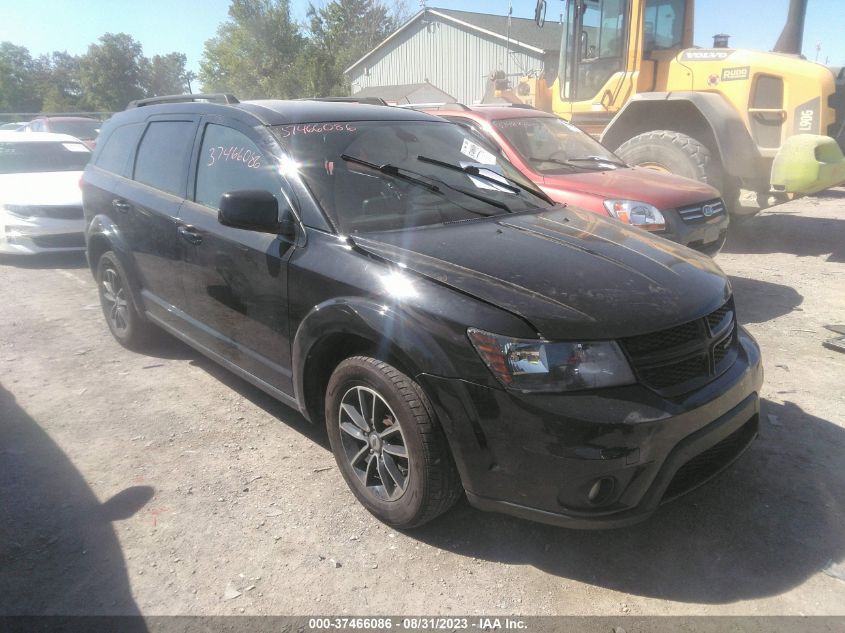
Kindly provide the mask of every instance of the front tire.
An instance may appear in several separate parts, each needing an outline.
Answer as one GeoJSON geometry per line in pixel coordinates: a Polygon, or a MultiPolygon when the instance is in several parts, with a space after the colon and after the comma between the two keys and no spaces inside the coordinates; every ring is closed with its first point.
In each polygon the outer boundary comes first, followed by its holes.
{"type": "Polygon", "coordinates": [[[431,405],[419,385],[406,375],[388,363],[370,357],[359,356],[346,359],[336,368],[329,381],[325,401],[325,415],[329,439],[338,466],[349,487],[361,503],[380,520],[396,528],[405,529],[417,527],[435,518],[450,508],[462,492],[459,477],[444,435],[435,418],[431,405]]]}
{"type": "Polygon", "coordinates": [[[97,269],[97,282],[101,305],[108,326],[115,339],[123,346],[137,352],[149,345],[154,334],[152,325],[141,317],[136,307],[125,269],[115,253],[110,250],[101,256],[97,269]]]}
{"type": "Polygon", "coordinates": [[[739,208],[740,185],[738,180],[725,174],[719,159],[702,143],[696,139],[685,134],[669,130],[658,130],[639,134],[624,143],[614,152],[628,164],[652,169],[690,178],[711,185],[719,191],[731,215],[739,208]]]}
{"type": "Polygon", "coordinates": [[[639,134],[624,143],[614,152],[628,164],[645,167],[694,179],[711,185],[721,190],[722,183],[721,170],[714,160],[709,149],[699,141],[685,134],[668,130],[658,130],[639,134]]]}

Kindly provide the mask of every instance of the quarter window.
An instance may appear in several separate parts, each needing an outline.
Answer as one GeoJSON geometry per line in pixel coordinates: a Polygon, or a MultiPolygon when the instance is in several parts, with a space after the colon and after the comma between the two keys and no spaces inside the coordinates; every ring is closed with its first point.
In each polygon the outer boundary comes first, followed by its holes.
{"type": "Polygon", "coordinates": [[[281,180],[268,156],[251,140],[241,132],[225,126],[210,124],[205,129],[197,171],[195,199],[198,203],[217,210],[222,194],[231,191],[254,189],[268,191],[277,197],[280,203],[280,209],[286,203],[281,193],[281,180]]]}
{"type": "Polygon", "coordinates": [[[138,181],[175,195],[184,196],[188,159],[190,155],[194,137],[195,123],[187,121],[156,121],[149,124],[139,147],[135,163],[134,179],[138,181]]]}
{"type": "Polygon", "coordinates": [[[97,167],[122,176],[127,176],[129,168],[129,159],[136,144],[142,124],[134,124],[120,127],[114,130],[108,137],[100,152],[96,163],[97,167]]]}

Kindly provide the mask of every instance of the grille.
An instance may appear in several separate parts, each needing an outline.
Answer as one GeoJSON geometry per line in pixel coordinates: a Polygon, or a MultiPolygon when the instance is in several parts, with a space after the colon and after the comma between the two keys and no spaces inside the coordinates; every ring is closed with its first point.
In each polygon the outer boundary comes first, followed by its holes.
{"type": "Polygon", "coordinates": [[[718,309],[699,319],[657,332],[623,339],[620,342],[630,358],[632,366],[643,384],[668,396],[680,395],[712,380],[729,368],[737,356],[735,350],[737,343],[734,306],[732,298],[718,309]]]}
{"type": "Polygon", "coordinates": [[[663,500],[667,501],[692,490],[712,477],[732,462],[751,442],[757,434],[759,416],[755,415],[739,429],[715,445],[689,460],[677,471],[664,494],[663,500]]]}
{"type": "Polygon", "coordinates": [[[84,234],[80,233],[73,233],[71,234],[64,234],[45,236],[39,236],[31,238],[34,244],[40,248],[83,248],[85,245],[84,234]]]}
{"type": "Polygon", "coordinates": [[[640,375],[649,385],[657,389],[663,389],[670,386],[682,384],[699,377],[707,375],[708,371],[708,358],[704,354],[672,363],[642,370],[640,375]]]}
{"type": "Polygon", "coordinates": [[[707,218],[722,214],[726,211],[722,200],[717,198],[705,202],[678,208],[678,212],[683,221],[687,223],[696,223],[705,221],[707,218]]]}
{"type": "Polygon", "coordinates": [[[733,311],[733,301],[728,301],[725,305],[707,315],[707,323],[710,327],[710,332],[720,332],[722,329],[722,323],[728,314],[733,311]]]}
{"type": "Polygon", "coordinates": [[[722,341],[715,346],[713,354],[715,366],[718,368],[721,363],[726,359],[734,345],[735,339],[735,332],[731,330],[731,333],[722,341]]]}
{"type": "Polygon", "coordinates": [[[699,321],[692,321],[679,326],[653,333],[624,339],[623,343],[630,354],[635,356],[649,353],[670,347],[674,347],[694,341],[703,337],[704,333],[699,321]]]}

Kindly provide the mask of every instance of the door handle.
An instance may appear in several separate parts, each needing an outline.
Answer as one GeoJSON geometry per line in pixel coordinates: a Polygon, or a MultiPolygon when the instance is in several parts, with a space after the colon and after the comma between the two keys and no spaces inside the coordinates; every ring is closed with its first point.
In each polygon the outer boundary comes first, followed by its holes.
{"type": "Polygon", "coordinates": [[[130,209],[130,205],[124,200],[120,199],[113,199],[112,204],[113,208],[123,213],[127,213],[130,209]]]}
{"type": "Polygon", "coordinates": [[[192,226],[188,225],[178,226],[178,232],[181,238],[190,243],[197,245],[202,243],[203,239],[203,235],[192,226]]]}

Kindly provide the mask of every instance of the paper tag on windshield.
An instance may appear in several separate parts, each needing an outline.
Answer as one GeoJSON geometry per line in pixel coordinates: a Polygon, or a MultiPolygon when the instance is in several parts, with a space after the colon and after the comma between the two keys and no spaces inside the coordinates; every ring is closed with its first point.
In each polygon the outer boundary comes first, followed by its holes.
{"type": "Polygon", "coordinates": [[[496,160],[495,156],[480,146],[465,138],[463,141],[461,149],[461,153],[471,158],[476,162],[488,165],[496,165],[496,160]]]}
{"type": "Polygon", "coordinates": [[[88,148],[84,145],[80,143],[62,143],[62,146],[67,150],[73,152],[89,152],[88,148]]]}
{"type": "Polygon", "coordinates": [[[506,191],[510,192],[511,187],[506,178],[502,177],[499,165],[488,166],[482,163],[473,163],[461,161],[460,165],[465,168],[471,166],[478,168],[485,178],[480,178],[469,174],[469,179],[475,186],[479,188],[497,191],[506,191]],[[504,187],[497,186],[496,182],[500,182],[504,187]]]}

